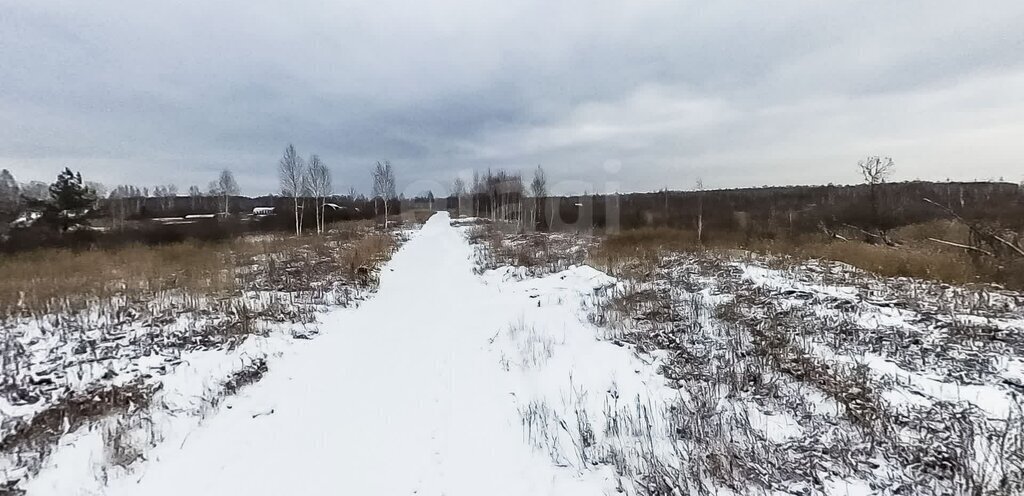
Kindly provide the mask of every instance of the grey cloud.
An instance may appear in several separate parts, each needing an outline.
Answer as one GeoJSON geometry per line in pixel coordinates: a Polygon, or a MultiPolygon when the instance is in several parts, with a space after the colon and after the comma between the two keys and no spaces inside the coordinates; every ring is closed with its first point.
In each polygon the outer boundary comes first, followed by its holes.
{"type": "Polygon", "coordinates": [[[11,168],[20,179],[47,179],[65,164],[108,183],[207,183],[223,166],[234,169],[245,192],[276,191],[274,165],[285,144],[293,141],[303,153],[319,152],[342,182],[367,190],[369,165],[380,157],[395,160],[402,181],[443,182],[469,168],[506,167],[528,170],[542,163],[565,191],[581,188],[635,190],[690,186],[698,174],[712,187],[856,180],[850,165],[869,152],[895,155],[901,178],[1016,177],[1023,146],[1010,138],[1024,109],[1019,82],[1024,70],[1024,5],[1000,0],[976,8],[957,2],[788,2],[769,6],[744,2],[509,2],[298,1],[285,4],[233,1],[211,3],[194,0],[161,4],[122,1],[26,3],[0,0],[0,119],[0,167],[11,168]],[[973,157],[971,167],[962,167],[967,149],[973,157]]]}

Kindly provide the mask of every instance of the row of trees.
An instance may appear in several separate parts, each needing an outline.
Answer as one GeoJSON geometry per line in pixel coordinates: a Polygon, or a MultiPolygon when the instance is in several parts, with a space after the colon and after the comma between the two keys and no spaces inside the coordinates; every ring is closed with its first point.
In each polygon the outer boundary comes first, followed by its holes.
{"type": "MultiPolygon", "coordinates": [[[[94,218],[103,205],[109,212],[113,227],[123,227],[127,217],[141,213],[145,198],[161,198],[167,209],[172,209],[179,195],[177,185],[157,185],[151,188],[124,184],[116,186],[108,191],[102,184],[81,179],[80,173],[70,173],[70,169],[65,169],[53,184],[47,184],[37,180],[20,185],[9,170],[3,169],[0,173],[0,218],[5,224],[26,211],[41,214],[66,202],[70,195],[82,197],[83,201],[90,202],[89,209],[92,213],[87,216],[79,215],[83,222],[89,218],[94,218]],[[60,198],[53,197],[55,188],[62,192],[60,198]],[[80,193],[70,193],[76,186],[80,186],[80,193]]],[[[223,211],[227,214],[230,197],[239,193],[239,188],[231,171],[226,169],[219,174],[218,180],[212,181],[206,191],[192,185],[188,191],[192,206],[196,208],[204,198],[217,197],[222,199],[223,211]]],[[[81,210],[84,208],[62,208],[61,210],[81,210]]]]}
{"type": "MultiPolygon", "coordinates": [[[[301,234],[307,201],[312,200],[317,233],[322,233],[326,228],[327,208],[342,208],[327,201],[334,194],[331,170],[316,153],[304,160],[290,143],[286,148],[278,166],[281,194],[291,199],[296,234],[301,234]]],[[[181,202],[177,185],[158,185],[151,188],[125,184],[117,185],[107,195],[102,184],[82,182],[80,174],[72,174],[87,193],[82,200],[90,202],[90,210],[94,212],[100,210],[100,201],[109,213],[113,227],[124,227],[128,219],[143,214],[146,205],[154,206],[150,198],[159,198],[164,211],[173,211],[181,202]]],[[[51,187],[37,181],[21,186],[7,169],[0,171],[0,220],[5,225],[17,215],[27,209],[39,211],[43,203],[51,201],[51,187]]],[[[232,196],[239,195],[239,188],[232,171],[224,169],[216,181],[211,182],[205,191],[196,186],[189,187],[188,196],[193,211],[208,203],[203,199],[220,198],[222,212],[228,215],[232,196]]],[[[382,205],[386,219],[390,212],[389,203],[398,199],[394,168],[389,161],[377,162],[372,174],[374,193],[374,210],[382,205]]],[[[349,193],[352,201],[362,201],[363,197],[357,198],[353,188],[349,193]]],[[[62,173],[59,182],[67,183],[66,173],[62,173]]]]}
{"type": "MultiPolygon", "coordinates": [[[[150,188],[133,185],[123,184],[115,186],[106,196],[100,193],[100,197],[112,199],[149,198],[164,198],[170,206],[172,199],[180,197],[178,186],[173,184],[157,185],[150,188]]],[[[226,169],[219,174],[218,180],[210,182],[206,191],[195,185],[190,186],[187,192],[187,196],[195,199],[207,197],[219,197],[235,195],[239,194],[239,189],[233,174],[230,170],[226,169]]],[[[103,187],[93,188],[98,192],[103,192],[103,187]]]]}
{"type": "Polygon", "coordinates": [[[472,182],[468,183],[461,177],[455,179],[450,188],[451,198],[455,199],[458,211],[470,211],[473,216],[517,222],[521,225],[529,221],[535,229],[543,225],[550,226],[554,221],[555,209],[550,209],[550,218],[542,216],[544,199],[548,197],[546,172],[539,165],[535,170],[529,185],[525,184],[522,174],[518,172],[511,172],[500,169],[496,171],[488,170],[483,174],[473,171],[472,182]]]}
{"type": "MultiPolygon", "coordinates": [[[[180,192],[175,184],[153,186],[153,189],[131,185],[119,185],[113,188],[107,198],[107,205],[112,223],[114,228],[123,228],[128,218],[141,213],[146,198],[160,198],[167,210],[173,209],[180,192]]],[[[220,172],[217,181],[211,181],[205,191],[194,185],[189,188],[188,195],[191,206],[193,210],[206,203],[204,198],[219,198],[223,213],[228,215],[231,196],[239,195],[239,188],[232,171],[225,169],[220,172]]]]}
{"type": "MultiPolygon", "coordinates": [[[[581,195],[576,202],[567,202],[562,199],[549,197],[546,172],[538,165],[529,184],[525,184],[522,173],[502,170],[488,170],[484,173],[474,172],[470,184],[460,176],[454,180],[450,188],[451,198],[455,199],[456,208],[462,213],[466,207],[474,216],[516,222],[522,225],[527,223],[536,229],[550,228],[556,224],[556,217],[571,218],[578,217],[580,209],[600,198],[600,204],[607,206],[606,195],[581,195]]],[[[870,156],[857,164],[868,188],[869,195],[867,216],[858,222],[859,226],[866,234],[888,242],[887,231],[890,227],[887,221],[881,188],[891,176],[896,165],[891,157],[870,156]]],[[[669,203],[670,195],[680,195],[665,190],[659,194],[663,197],[665,222],[692,215],[698,240],[703,238],[705,223],[704,199],[706,195],[703,180],[699,177],[696,181],[695,191],[686,195],[693,198],[693,204],[680,211],[670,212],[669,203]]],[[[631,210],[628,214],[642,216],[645,220],[642,225],[651,225],[651,219],[659,209],[650,205],[642,210],[631,210]]],[[[788,214],[791,220],[795,215],[795,210],[790,210],[788,214]]],[[[729,209],[730,216],[735,217],[735,209],[729,209]]],[[[746,216],[748,212],[742,211],[740,217],[746,216]]],[[[716,212],[715,219],[719,218],[721,212],[716,212]]],[[[620,195],[609,195],[617,199],[620,195]]]]}
{"type": "MultiPolygon", "coordinates": [[[[332,172],[318,155],[313,154],[305,161],[290,143],[285,149],[283,155],[278,164],[278,175],[282,195],[292,199],[292,203],[296,235],[301,235],[306,200],[312,198],[316,220],[316,227],[318,234],[326,230],[327,207],[336,208],[333,204],[326,202],[333,193],[332,172]]],[[[376,162],[371,173],[374,207],[377,211],[378,203],[382,206],[385,229],[390,211],[389,204],[398,198],[395,169],[389,160],[376,162]]],[[[354,197],[356,191],[352,190],[349,195],[354,197]]]]}
{"type": "Polygon", "coordinates": [[[24,219],[25,224],[38,222],[44,225],[56,228],[64,232],[86,223],[94,214],[98,198],[96,190],[84,181],[80,173],[76,173],[67,168],[57,176],[54,183],[47,186],[45,195],[33,191],[31,196],[25,194],[8,169],[0,171],[0,217],[4,226],[15,217],[27,210],[31,210],[35,214],[24,219]]]}
{"type": "Polygon", "coordinates": [[[295,227],[296,235],[301,235],[306,198],[312,198],[315,215],[317,233],[321,233],[325,230],[326,218],[327,198],[333,194],[332,175],[326,164],[315,154],[311,155],[308,160],[303,160],[299,155],[294,146],[289,143],[278,165],[279,180],[283,195],[293,199],[295,227]]]}
{"type": "MultiPolygon", "coordinates": [[[[0,173],[0,212],[7,210],[12,210],[30,200],[47,200],[50,196],[49,190],[51,183],[35,180],[24,183],[18,183],[11,172],[4,168],[0,173]]],[[[89,187],[100,198],[105,197],[106,189],[101,183],[87,181],[83,184],[89,187]]]]}
{"type": "MultiPolygon", "coordinates": [[[[895,168],[892,158],[874,156],[857,163],[865,183],[860,187],[832,186],[785,187],[705,191],[699,179],[696,191],[643,193],[624,195],[586,195],[561,198],[549,197],[547,173],[538,165],[529,178],[519,171],[491,170],[457,178],[451,183],[445,207],[476,216],[513,222],[530,229],[551,229],[557,222],[578,224],[577,218],[593,218],[585,222],[599,228],[611,219],[620,227],[662,226],[695,229],[698,240],[725,231],[742,231],[751,236],[825,231],[847,237],[852,230],[875,241],[894,244],[887,233],[895,227],[948,215],[921,200],[926,197],[967,219],[990,218],[1002,226],[1018,227],[1022,205],[1017,188],[997,183],[974,186],[934,183],[887,183],[895,168]],[[970,200],[982,191],[987,196],[984,202],[970,200]]],[[[148,189],[124,184],[113,188],[102,202],[102,186],[76,178],[96,209],[109,214],[115,227],[124,226],[126,219],[183,215],[190,213],[267,206],[278,206],[278,229],[292,213],[296,235],[302,233],[306,209],[312,204],[316,231],[324,232],[330,209],[335,209],[330,219],[370,218],[382,212],[386,223],[397,207],[396,167],[388,160],[376,162],[371,171],[373,196],[369,199],[333,195],[331,171],[317,154],[302,158],[292,144],[287,146],[277,166],[283,198],[238,199],[238,186],[231,171],[225,170],[204,190],[192,185],[184,198],[175,185],[158,185],[148,189]]],[[[36,184],[19,184],[8,170],[0,171],[0,220],[9,221],[31,203],[36,212],[46,210],[44,203],[54,203],[50,184],[43,195],[36,184]]],[[[414,208],[436,208],[432,192],[427,192],[413,202],[414,208]]],[[[72,216],[66,216],[61,225],[69,223],[72,216]]]]}

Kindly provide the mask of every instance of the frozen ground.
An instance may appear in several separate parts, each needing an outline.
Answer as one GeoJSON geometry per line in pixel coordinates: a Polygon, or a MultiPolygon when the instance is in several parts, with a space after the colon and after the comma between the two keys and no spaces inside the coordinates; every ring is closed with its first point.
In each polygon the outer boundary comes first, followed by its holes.
{"type": "MultiPolygon", "coordinates": [[[[346,225],[318,238],[244,239],[227,254],[231,257],[226,274],[237,282],[231,289],[185,290],[168,280],[150,285],[160,290],[114,291],[107,297],[84,291],[44,308],[27,306],[0,319],[3,339],[0,343],[0,495],[20,495],[42,465],[54,463],[70,444],[98,440],[99,448],[91,465],[81,467],[98,480],[106,479],[146,458],[148,449],[180,429],[166,425],[179,420],[192,425],[218,410],[224,398],[262,377],[274,352],[291,341],[311,339],[318,333],[317,316],[333,306],[355,306],[372,291],[374,275],[355,279],[348,262],[358,258],[338,255],[366,248],[373,239],[402,239],[402,232],[380,237],[364,228],[346,225]]],[[[127,283],[114,277],[109,284],[116,289],[127,283]]]]}
{"type": "Polygon", "coordinates": [[[838,263],[783,260],[760,256],[707,253],[663,254],[638,277],[628,277],[593,299],[593,321],[608,329],[608,338],[619,340],[659,362],[661,371],[678,388],[680,399],[665,419],[676,419],[678,458],[718,485],[750,494],[769,492],[808,494],[1024,494],[1024,424],[1021,377],[1024,360],[1024,315],[1021,294],[990,287],[957,287],[909,279],[880,278],[838,263]]]}
{"type": "Polygon", "coordinates": [[[1020,412],[1022,317],[1019,294],[877,279],[836,264],[809,264],[779,268],[764,260],[707,255],[665,255],[642,271],[624,271],[620,280],[583,264],[592,239],[564,234],[498,235],[472,222],[453,222],[439,212],[382,268],[378,293],[357,308],[335,308],[320,316],[319,335],[297,340],[282,332],[247,339],[227,353],[191,353],[187,364],[172,367],[146,407],[134,414],[66,428],[58,448],[24,487],[30,495],[381,494],[454,495],[911,494],[1020,494],[1024,454],[1020,412]]]}
{"type": "MultiPolygon", "coordinates": [[[[610,269],[622,277],[597,284],[593,294],[581,299],[598,336],[651,365],[636,371],[656,370],[669,393],[650,378],[642,395],[613,385],[602,394],[600,382],[574,377],[572,388],[560,396],[575,408],[557,413],[542,434],[567,439],[587,464],[614,467],[627,492],[645,494],[923,494],[1024,495],[1024,295],[992,286],[958,287],[911,279],[877,277],[838,263],[784,259],[745,253],[646,251],[623,257],[610,269]]],[[[484,273],[523,286],[566,276],[556,269],[578,261],[593,243],[588,236],[502,234],[500,226],[476,231],[482,268],[517,262],[532,263],[527,267],[501,267],[484,273]]],[[[540,406],[527,413],[543,421],[547,410],[540,406]]],[[[542,435],[540,447],[551,443],[542,435]]]]}
{"type": "Polygon", "coordinates": [[[504,282],[501,272],[475,275],[472,249],[461,230],[451,227],[446,213],[436,214],[383,268],[378,293],[356,309],[336,309],[321,317],[321,334],[314,339],[269,343],[268,368],[259,381],[243,389],[200,423],[174,418],[158,419],[161,441],[123,473],[108,472],[102,481],[95,476],[105,460],[102,434],[94,429],[71,435],[27,488],[29,494],[247,494],[439,494],[455,495],[598,494],[614,492],[620,482],[611,466],[592,466],[583,446],[575,446],[570,435],[560,439],[558,431],[580,428],[571,413],[587,402],[602,405],[613,385],[626,397],[664,388],[656,371],[615,345],[598,341],[592,327],[581,320],[580,299],[612,281],[592,269],[579,268],[530,282],[504,282]],[[592,384],[602,388],[589,394],[592,384]]]}

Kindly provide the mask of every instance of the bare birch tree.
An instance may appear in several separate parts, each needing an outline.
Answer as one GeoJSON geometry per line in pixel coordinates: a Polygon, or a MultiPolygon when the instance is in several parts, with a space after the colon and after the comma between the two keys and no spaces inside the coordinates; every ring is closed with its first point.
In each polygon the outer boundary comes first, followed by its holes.
{"type": "MultiPolygon", "coordinates": [[[[169,185],[158,185],[153,188],[153,193],[154,197],[161,198],[163,199],[163,209],[170,210],[174,208],[176,198],[178,193],[178,189],[176,185],[171,184],[169,185]]],[[[99,190],[94,187],[94,191],[97,191],[97,196],[104,196],[98,193],[99,190]]]]}
{"type": "Polygon", "coordinates": [[[195,210],[200,202],[203,195],[202,190],[198,186],[194,185],[189,187],[190,207],[193,210],[195,210]]]}
{"type": "Polygon", "coordinates": [[[325,230],[325,221],[326,197],[333,193],[331,174],[328,168],[318,156],[314,154],[310,157],[307,169],[307,181],[311,195],[313,198],[316,218],[317,232],[322,234],[325,230]]]}
{"type": "Polygon", "coordinates": [[[319,177],[323,165],[318,155],[312,154],[307,161],[307,166],[305,170],[305,182],[308,195],[312,197],[313,205],[315,229],[317,234],[322,233],[321,226],[319,202],[320,204],[319,177]]]}
{"type": "Polygon", "coordinates": [[[465,181],[461,177],[456,177],[453,182],[451,188],[451,194],[457,198],[457,208],[460,215],[462,212],[462,198],[467,194],[465,181]]]}
{"type": "Polygon", "coordinates": [[[473,216],[480,217],[480,196],[485,192],[485,188],[480,179],[479,172],[474,170],[473,174],[472,191],[471,189],[472,198],[473,216]]]}
{"type": "Polygon", "coordinates": [[[698,204],[697,207],[697,232],[698,244],[703,244],[702,237],[704,224],[703,219],[704,184],[702,178],[698,177],[696,181],[697,199],[698,204]]]}
{"type": "Polygon", "coordinates": [[[326,231],[326,216],[327,198],[334,194],[332,175],[329,168],[324,164],[322,172],[320,188],[321,190],[321,221],[323,230],[326,231]]]}
{"type": "Polygon", "coordinates": [[[534,206],[532,218],[533,229],[537,228],[537,216],[543,201],[548,196],[546,174],[540,165],[538,165],[530,185],[530,189],[534,199],[534,206]]]}
{"type": "Polygon", "coordinates": [[[217,189],[224,201],[224,213],[228,214],[229,212],[230,196],[239,194],[239,188],[232,172],[228,169],[224,169],[220,174],[217,184],[217,189]]]}
{"type": "Polygon", "coordinates": [[[372,173],[373,185],[373,194],[375,198],[379,197],[383,199],[384,213],[384,228],[387,229],[388,215],[388,202],[396,197],[396,184],[394,171],[390,161],[386,160],[383,163],[378,161],[372,173]]]}
{"type": "Polygon", "coordinates": [[[304,174],[305,164],[293,145],[289,144],[286,148],[282,158],[279,162],[278,172],[282,194],[293,199],[294,214],[296,235],[301,235],[301,222],[299,200],[306,189],[306,175],[304,174]]]}

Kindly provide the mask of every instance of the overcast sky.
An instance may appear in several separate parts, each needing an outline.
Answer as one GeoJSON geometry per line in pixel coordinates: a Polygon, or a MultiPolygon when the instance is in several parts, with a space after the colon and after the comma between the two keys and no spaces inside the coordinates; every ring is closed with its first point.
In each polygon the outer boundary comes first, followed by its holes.
{"type": "Polygon", "coordinates": [[[169,2],[53,0],[0,0],[0,168],[10,168],[19,180],[51,180],[64,165],[106,184],[205,186],[223,168],[233,169],[245,194],[277,192],[276,162],[289,141],[304,155],[317,152],[333,170],[336,191],[369,191],[369,170],[376,159],[391,159],[406,194],[432,189],[473,168],[546,169],[555,192],[691,188],[698,176],[710,187],[857,182],[856,161],[866,155],[891,155],[897,163],[896,179],[1024,179],[1024,3],[1020,1],[734,2],[629,0],[624,2],[487,0],[470,2],[390,0],[261,2],[257,0],[177,0],[169,2]]]}

